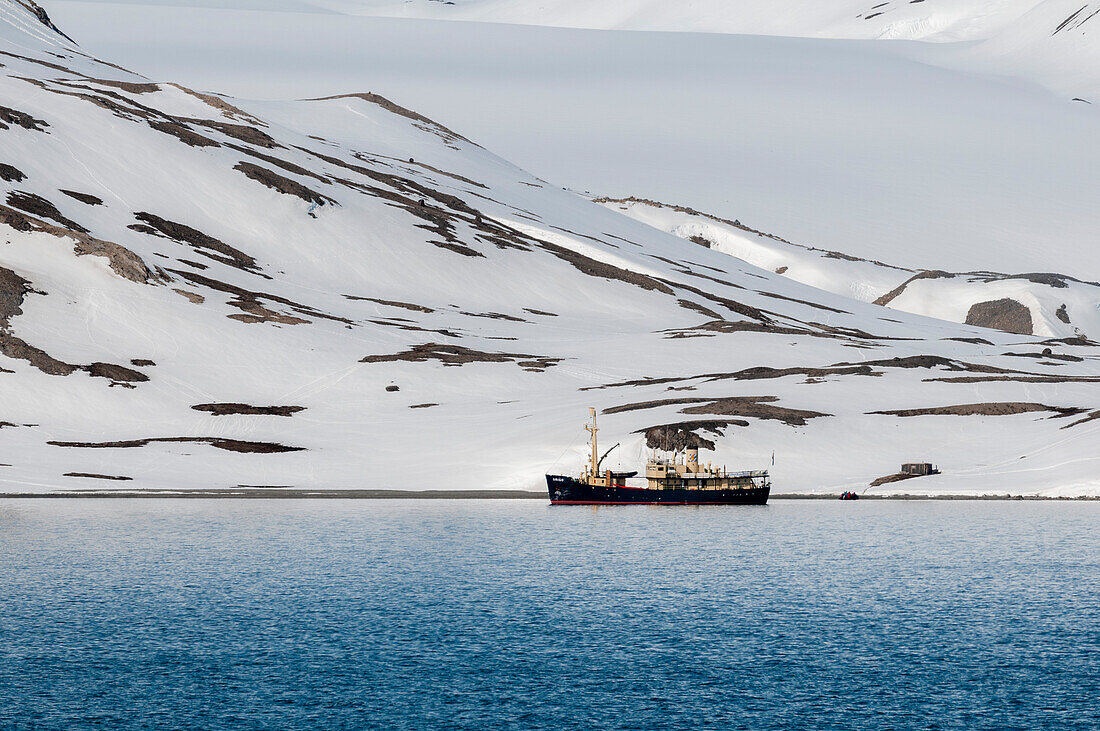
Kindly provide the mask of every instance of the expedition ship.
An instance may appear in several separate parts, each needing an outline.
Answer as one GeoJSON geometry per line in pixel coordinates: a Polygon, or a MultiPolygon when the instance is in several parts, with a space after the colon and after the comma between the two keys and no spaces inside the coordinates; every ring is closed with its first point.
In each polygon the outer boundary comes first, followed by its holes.
{"type": "Polygon", "coordinates": [[[698,448],[686,448],[682,454],[674,452],[671,459],[651,458],[646,465],[646,487],[627,486],[626,480],[638,476],[637,472],[600,471],[600,464],[610,451],[598,458],[596,411],[590,407],[591,424],[584,427],[591,435],[591,457],[583,473],[577,478],[559,475],[546,475],[549,497],[552,505],[616,505],[639,504],[714,505],[762,505],[767,503],[771,487],[768,471],[728,472],[725,468],[699,464],[698,448]]]}

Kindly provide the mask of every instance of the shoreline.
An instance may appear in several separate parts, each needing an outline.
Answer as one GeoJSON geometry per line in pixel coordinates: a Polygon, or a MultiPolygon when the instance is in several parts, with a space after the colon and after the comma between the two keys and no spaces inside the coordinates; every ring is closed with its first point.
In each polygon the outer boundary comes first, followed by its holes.
{"type": "MultiPolygon", "coordinates": [[[[549,500],[546,491],[505,490],[394,490],[372,489],[350,490],[302,490],[287,488],[238,487],[175,491],[161,490],[92,490],[34,493],[0,492],[0,500],[29,499],[209,499],[330,500],[334,499],[361,500],[412,499],[425,500],[549,500]]],[[[860,500],[927,501],[1100,501],[1100,496],[1063,497],[1028,495],[949,495],[894,494],[890,495],[861,495],[860,500]]],[[[781,493],[771,495],[769,500],[838,500],[841,494],[807,493],[781,493]]]]}

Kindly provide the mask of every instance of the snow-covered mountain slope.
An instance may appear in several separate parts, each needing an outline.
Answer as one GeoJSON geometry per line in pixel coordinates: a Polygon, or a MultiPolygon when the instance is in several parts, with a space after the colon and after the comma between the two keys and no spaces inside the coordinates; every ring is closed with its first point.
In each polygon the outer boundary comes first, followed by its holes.
{"type": "Polygon", "coordinates": [[[598,3],[579,0],[409,0],[309,0],[314,7],[350,14],[443,19],[597,29],[648,30],[867,39],[890,38],[951,40],[987,38],[1040,4],[1044,0],[921,0],[920,4],[904,0],[820,0],[814,3],[803,0],[687,0],[622,0],[598,3]]]}
{"type": "Polygon", "coordinates": [[[692,209],[643,199],[597,199],[599,203],[654,227],[826,291],[899,310],[962,323],[975,324],[1048,337],[1083,337],[1100,335],[1100,283],[1083,281],[1053,272],[1035,272],[1011,275],[995,272],[951,272],[931,266],[920,269],[906,268],[788,241],[776,235],[758,231],[736,220],[721,219],[692,209]],[[982,303],[1011,299],[1016,316],[1003,318],[993,310],[983,312],[982,303]]]}
{"type": "Polygon", "coordinates": [[[953,271],[997,270],[1012,273],[1054,270],[1088,281],[1100,280],[1100,251],[1093,242],[1100,225],[1100,145],[1095,144],[1099,108],[1027,84],[930,66],[924,56],[946,45],[680,33],[640,33],[311,14],[54,2],[67,29],[90,50],[156,76],[254,97],[305,98],[367,88],[448,124],[549,182],[605,195],[673,201],[829,249],[918,269],[932,260],[953,271]]]}
{"type": "Polygon", "coordinates": [[[946,474],[920,480],[919,489],[969,493],[1099,494],[1100,348],[1089,341],[1020,336],[908,315],[826,293],[663,232],[541,181],[428,118],[370,94],[296,102],[246,102],[152,81],[86,56],[12,0],[0,0],[0,464],[0,480],[8,491],[114,487],[158,489],[290,484],[299,488],[537,488],[546,470],[574,471],[582,462],[584,406],[601,407],[605,437],[624,441],[623,464],[630,464],[646,442],[665,443],[693,435],[714,442],[714,460],[745,467],[765,467],[774,451],[776,489],[786,491],[861,487],[914,459],[935,460],[946,474]]]}

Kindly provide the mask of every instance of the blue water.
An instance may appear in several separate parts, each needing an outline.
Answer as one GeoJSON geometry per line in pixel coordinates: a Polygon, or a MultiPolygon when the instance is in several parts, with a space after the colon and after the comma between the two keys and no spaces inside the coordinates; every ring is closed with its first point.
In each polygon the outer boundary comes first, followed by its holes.
{"type": "Polygon", "coordinates": [[[1100,503],[775,501],[768,507],[549,508],[541,501],[433,501],[24,500],[0,502],[0,728],[359,729],[1096,729],[1100,721],[1100,503]]]}

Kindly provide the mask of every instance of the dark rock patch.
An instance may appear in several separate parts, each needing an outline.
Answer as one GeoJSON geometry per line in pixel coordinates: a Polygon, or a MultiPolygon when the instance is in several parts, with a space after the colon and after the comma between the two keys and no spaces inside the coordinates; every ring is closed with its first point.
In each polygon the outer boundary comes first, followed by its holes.
{"type": "Polygon", "coordinates": [[[901,481],[921,476],[919,475],[904,473],[897,473],[878,478],[872,481],[869,486],[872,487],[876,487],[901,481]]]}
{"type": "Polygon", "coordinates": [[[21,306],[27,293],[32,291],[30,282],[9,269],[0,266],[0,329],[6,328],[11,318],[21,314],[21,306]]]}
{"type": "Polygon", "coordinates": [[[522,318],[521,318],[506,314],[493,312],[485,313],[477,313],[461,311],[459,314],[471,317],[491,319],[501,320],[515,322],[528,322],[522,318]]]}
{"type": "Polygon", "coordinates": [[[665,283],[685,290],[726,308],[733,312],[761,323],[770,325],[773,321],[764,311],[731,299],[713,294],[688,285],[660,280],[665,283]]]}
{"type": "Polygon", "coordinates": [[[154,366],[157,364],[153,361],[148,359],[131,359],[131,364],[138,367],[147,367],[154,366]]]}
{"type": "Polygon", "coordinates": [[[403,302],[374,298],[349,295],[343,295],[347,299],[357,301],[368,301],[383,305],[424,313],[431,313],[436,310],[425,306],[403,302]]]}
{"type": "Polygon", "coordinates": [[[243,142],[268,149],[281,146],[269,135],[256,127],[244,124],[238,124],[215,120],[185,118],[181,121],[206,127],[243,142]]]}
{"type": "Polygon", "coordinates": [[[263,415],[287,417],[305,410],[305,407],[297,406],[256,406],[240,403],[209,403],[190,406],[194,410],[208,412],[215,416],[234,415],[263,415]]]}
{"type": "Polygon", "coordinates": [[[698,434],[701,430],[720,437],[726,428],[733,426],[747,427],[749,422],[741,420],[713,420],[709,421],[690,421],[654,426],[635,432],[644,434],[648,448],[669,452],[678,452],[690,448],[715,450],[715,442],[698,434]]]}
{"type": "Polygon", "coordinates": [[[141,228],[129,227],[144,233],[151,233],[149,229],[171,240],[190,245],[199,253],[214,260],[245,271],[258,272],[259,266],[254,258],[215,238],[186,225],[168,220],[147,212],[137,212],[134,217],[145,226],[141,228]]]}
{"type": "Polygon", "coordinates": [[[1100,420],[1100,409],[1089,413],[1083,418],[1066,425],[1061,428],[1066,429],[1094,421],[1100,420]]]}
{"type": "Polygon", "coordinates": [[[944,340],[962,342],[972,344],[988,345],[992,346],[994,343],[983,338],[976,337],[972,338],[964,337],[951,337],[944,340]]]}
{"type": "Polygon", "coordinates": [[[168,271],[176,274],[193,284],[207,287],[214,290],[234,295],[234,298],[227,303],[242,310],[245,315],[230,315],[234,319],[239,319],[246,322],[281,322],[285,324],[305,324],[307,320],[272,311],[260,304],[261,299],[285,305],[297,313],[317,318],[340,322],[346,325],[355,325],[352,321],[342,317],[328,314],[280,296],[262,292],[256,292],[196,274],[173,269],[168,271]]]}
{"type": "Polygon", "coordinates": [[[233,168],[249,178],[266,186],[282,194],[295,196],[309,203],[318,205],[335,204],[335,200],[311,189],[299,183],[260,166],[242,161],[233,168]]]}
{"type": "Polygon", "coordinates": [[[14,209],[9,207],[0,205],[0,224],[8,226],[13,229],[20,232],[29,232],[36,228],[29,217],[14,209]]]}
{"type": "Polygon", "coordinates": [[[225,117],[239,121],[246,121],[261,126],[265,126],[264,122],[233,105],[218,96],[199,92],[175,83],[168,84],[189,95],[202,101],[211,107],[220,111],[225,117]]]}
{"type": "Polygon", "coordinates": [[[99,377],[108,379],[114,382],[121,383],[146,382],[149,381],[149,377],[141,372],[122,366],[115,364],[97,362],[89,365],[80,367],[80,369],[86,371],[93,377],[99,377]]]}
{"type": "Polygon", "coordinates": [[[399,386],[395,385],[389,385],[384,389],[388,392],[399,392],[400,390],[399,386]]]}
{"type": "Polygon", "coordinates": [[[966,376],[923,379],[928,382],[937,382],[963,384],[994,382],[1041,383],[1100,383],[1100,376],[1063,376],[1028,374],[1013,375],[966,376]]]}
{"type": "Polygon", "coordinates": [[[772,298],[805,305],[817,309],[839,314],[851,314],[850,312],[840,309],[805,300],[790,297],[770,292],[760,291],[759,294],[766,297],[772,298]]]}
{"type": "Polygon", "coordinates": [[[170,135],[191,147],[221,147],[219,143],[193,130],[189,127],[177,121],[159,120],[148,120],[148,126],[159,132],[170,135]]]}
{"type": "Polygon", "coordinates": [[[305,177],[309,177],[326,184],[331,184],[332,181],[325,177],[298,165],[274,156],[262,153],[253,149],[238,145],[232,144],[228,144],[229,148],[245,154],[273,165],[287,172],[305,177]]]}
{"type": "Polygon", "coordinates": [[[103,200],[93,195],[64,189],[60,189],[60,192],[74,199],[91,206],[103,205],[103,200]]]}
{"type": "Polygon", "coordinates": [[[133,94],[139,94],[154,93],[160,91],[160,86],[155,83],[121,81],[102,79],[88,79],[93,83],[118,89],[133,94]]]}
{"type": "Polygon", "coordinates": [[[26,175],[13,166],[4,163],[0,163],[0,180],[7,182],[21,182],[26,179],[26,175]]]}
{"type": "Polygon", "coordinates": [[[709,318],[713,321],[723,320],[722,316],[718,313],[690,300],[682,299],[678,299],[677,302],[680,307],[697,313],[709,318]]]}
{"type": "Polygon", "coordinates": [[[288,446],[276,443],[248,441],[210,437],[163,437],[120,441],[90,442],[47,441],[47,444],[60,447],[98,449],[103,448],[137,448],[146,446],[152,443],[189,443],[206,444],[222,450],[243,453],[256,453],[267,454],[305,451],[303,447],[288,446]]]}
{"type": "Polygon", "coordinates": [[[155,277],[141,257],[132,251],[118,244],[86,236],[79,235],[74,237],[78,240],[73,249],[78,256],[90,255],[103,257],[108,260],[108,264],[114,273],[128,280],[139,283],[150,283],[155,277]]]}
{"type": "Polygon", "coordinates": [[[63,474],[65,477],[98,479],[102,480],[119,481],[131,481],[133,478],[126,476],[112,476],[93,473],[71,472],[63,474]]]}
{"type": "Polygon", "coordinates": [[[49,201],[35,194],[18,191],[8,193],[7,204],[32,215],[51,220],[68,229],[88,234],[88,229],[66,217],[49,201]]]}
{"type": "Polygon", "coordinates": [[[203,304],[205,301],[205,297],[196,293],[180,289],[172,289],[174,291],[187,299],[194,304],[203,304]]]}
{"type": "Polygon", "coordinates": [[[714,244],[711,240],[701,235],[694,235],[687,238],[687,240],[698,245],[702,246],[706,248],[713,248],[714,244]]]}
{"type": "Polygon", "coordinates": [[[436,407],[440,405],[437,403],[422,403],[420,404],[409,405],[411,406],[408,408],[415,409],[420,409],[436,407]]]}
{"type": "Polygon", "coordinates": [[[680,413],[695,415],[736,416],[781,421],[792,426],[804,426],[808,419],[829,416],[828,414],[806,410],[794,409],[771,405],[779,398],[772,396],[755,396],[748,397],[706,398],[690,397],[655,400],[623,405],[604,409],[603,413],[611,414],[669,406],[699,404],[682,409],[680,413]]]}
{"type": "Polygon", "coordinates": [[[955,275],[946,271],[936,270],[929,270],[919,272],[911,277],[894,289],[875,300],[873,304],[885,306],[902,294],[909,285],[915,281],[925,279],[953,278],[955,275]]]}
{"type": "Polygon", "coordinates": [[[903,417],[950,415],[963,416],[1002,416],[1038,412],[1053,412],[1063,416],[1067,416],[1081,413],[1084,409],[1048,406],[1040,403],[1016,402],[996,402],[910,409],[875,411],[866,413],[877,415],[889,415],[903,417]]]}
{"type": "Polygon", "coordinates": [[[1056,311],[1056,317],[1061,321],[1066,324],[1070,324],[1071,322],[1067,309],[1067,305],[1063,303],[1056,311]]]}
{"type": "Polygon", "coordinates": [[[1030,310],[1021,303],[1010,298],[996,300],[977,303],[970,308],[964,324],[996,329],[1015,334],[1026,335],[1033,335],[1033,323],[1030,310]]]}
{"type": "Polygon", "coordinates": [[[332,96],[313,99],[308,101],[325,101],[338,99],[357,98],[379,106],[392,113],[417,122],[419,128],[436,134],[449,143],[459,140],[470,143],[467,139],[438,123],[418,113],[397,105],[388,99],[377,94],[367,92],[332,96]]]}
{"type": "Polygon", "coordinates": [[[1048,359],[1072,362],[1082,362],[1084,358],[1068,354],[1055,353],[1049,348],[1045,348],[1042,352],[1036,353],[1015,353],[1011,352],[1005,353],[1002,356],[1038,359],[1048,359]]]}
{"type": "Polygon", "coordinates": [[[10,129],[10,124],[34,131],[44,131],[50,125],[43,120],[37,119],[30,115],[8,107],[0,106],[0,130],[5,130],[10,129]]]}
{"type": "Polygon", "coordinates": [[[551,317],[557,317],[558,315],[554,313],[528,308],[523,308],[523,310],[529,313],[536,315],[551,317]]]}
{"type": "Polygon", "coordinates": [[[434,360],[441,362],[446,366],[459,366],[471,363],[515,363],[526,370],[541,371],[556,365],[562,359],[523,354],[478,351],[456,345],[429,343],[421,345],[417,345],[404,352],[390,355],[367,356],[359,361],[365,363],[398,362],[423,362],[434,360]]]}
{"type": "Polygon", "coordinates": [[[789,267],[785,266],[780,266],[774,270],[776,274],[780,274],[780,275],[784,274],[788,271],[789,267]]]}
{"type": "Polygon", "coordinates": [[[13,359],[26,361],[36,368],[49,375],[69,376],[79,368],[54,358],[44,351],[30,344],[5,330],[0,330],[0,353],[13,359]]]}

